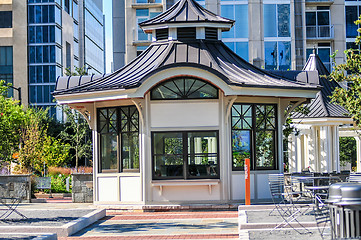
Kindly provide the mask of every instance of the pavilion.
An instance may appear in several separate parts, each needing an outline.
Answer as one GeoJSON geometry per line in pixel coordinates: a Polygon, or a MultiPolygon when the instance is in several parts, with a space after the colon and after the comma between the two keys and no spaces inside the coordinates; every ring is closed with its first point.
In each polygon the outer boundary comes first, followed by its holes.
{"type": "Polygon", "coordinates": [[[150,20],[140,23],[140,27],[147,33],[152,34],[153,42],[145,51],[126,66],[106,76],[59,77],[54,95],[59,104],[66,104],[82,113],[88,121],[93,133],[94,204],[136,204],[143,205],[162,204],[225,203],[238,202],[244,199],[244,158],[251,158],[251,198],[257,201],[270,198],[268,187],[268,174],[283,172],[282,126],[288,113],[297,106],[314,98],[319,90],[317,72],[309,72],[299,79],[293,80],[277,76],[256,67],[241,58],[229,49],[221,40],[221,32],[230,30],[235,21],[217,15],[203,8],[195,0],[181,0],[165,12],[150,20]]]}

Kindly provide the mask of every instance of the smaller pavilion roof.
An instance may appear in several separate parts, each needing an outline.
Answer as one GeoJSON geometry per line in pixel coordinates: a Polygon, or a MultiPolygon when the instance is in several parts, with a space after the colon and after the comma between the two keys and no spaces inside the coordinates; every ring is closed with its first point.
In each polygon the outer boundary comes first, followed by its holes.
{"type": "Polygon", "coordinates": [[[173,5],[173,6],[163,13],[153,18],[143,22],[138,25],[142,28],[145,28],[149,26],[155,26],[172,24],[179,23],[205,23],[218,23],[229,24],[227,30],[229,30],[233,25],[235,21],[233,20],[222,17],[211,12],[199,5],[196,1],[192,0],[180,0],[173,5]]]}
{"type": "Polygon", "coordinates": [[[306,64],[303,69],[305,71],[318,71],[320,78],[319,83],[322,87],[319,93],[317,93],[316,98],[306,105],[310,112],[306,115],[299,113],[295,112],[292,116],[292,118],[325,118],[329,117],[334,118],[350,118],[349,114],[347,110],[341,106],[331,102],[331,97],[334,89],[341,86],[337,82],[328,80],[327,76],[329,75],[329,72],[317,54],[313,53],[309,57],[306,64]]]}

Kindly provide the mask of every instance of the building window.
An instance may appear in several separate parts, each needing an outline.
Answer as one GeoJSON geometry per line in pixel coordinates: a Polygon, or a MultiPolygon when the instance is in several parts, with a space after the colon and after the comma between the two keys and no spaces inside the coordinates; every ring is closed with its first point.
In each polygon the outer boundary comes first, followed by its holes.
{"type": "MultiPolygon", "coordinates": [[[[7,83],[13,83],[13,47],[11,46],[1,46],[0,49],[0,80],[4,80],[7,83]]],[[[9,89],[9,93],[8,95],[9,97],[13,96],[12,92],[14,91],[11,89],[9,89]]]]}
{"type": "Polygon", "coordinates": [[[330,10],[328,6],[319,6],[316,11],[312,11],[306,12],[306,34],[307,38],[328,38],[332,37],[331,30],[332,30],[332,26],[330,24],[330,10]]]}
{"type": "Polygon", "coordinates": [[[10,11],[0,11],[0,28],[12,28],[12,12],[10,11]]]}
{"type": "Polygon", "coordinates": [[[136,27],[137,31],[137,35],[135,38],[135,40],[140,41],[151,41],[151,34],[147,34],[140,28],[138,24],[149,19],[153,18],[162,12],[156,8],[155,9],[151,8],[145,8],[143,9],[136,9],[136,14],[137,22],[136,20],[137,25],[136,27]]]}
{"type": "Polygon", "coordinates": [[[232,108],[232,162],[233,170],[244,170],[244,160],[248,157],[251,161],[251,169],[256,170],[277,169],[276,154],[276,150],[277,118],[276,105],[266,104],[234,104],[232,108]]]}
{"type": "Polygon", "coordinates": [[[64,9],[69,15],[71,13],[70,9],[71,5],[69,4],[71,4],[71,0],[64,0],[64,9]]]}
{"type": "Polygon", "coordinates": [[[224,42],[224,44],[228,47],[239,56],[244,59],[244,60],[249,61],[249,54],[248,41],[246,42],[238,42],[228,41],[228,39],[225,39],[224,42]]]}
{"type": "Polygon", "coordinates": [[[66,68],[70,70],[71,72],[71,61],[72,57],[71,52],[71,47],[70,43],[66,42],[66,48],[65,46],[66,54],[66,68]]]}
{"type": "Polygon", "coordinates": [[[134,106],[125,106],[123,107],[98,109],[98,130],[100,142],[100,156],[99,172],[119,172],[134,171],[139,172],[139,117],[137,108],[134,106]]]}
{"type": "Polygon", "coordinates": [[[290,37],[290,4],[264,4],[264,37],[290,37]]]}
{"type": "Polygon", "coordinates": [[[356,38],[358,35],[357,29],[360,27],[354,23],[357,19],[358,21],[358,16],[360,16],[361,12],[361,6],[347,6],[345,7],[346,25],[346,37],[349,38],[356,38]]]}
{"type": "Polygon", "coordinates": [[[272,41],[266,42],[266,40],[264,44],[265,46],[265,68],[267,69],[274,70],[278,69],[279,70],[289,70],[291,67],[291,42],[285,41],[272,41]]]}
{"type": "Polygon", "coordinates": [[[151,90],[151,100],[161,100],[182,99],[218,99],[218,89],[212,85],[204,81],[196,79],[190,78],[177,78],[162,83],[157,86],[151,90]]]}
{"type": "Polygon", "coordinates": [[[219,178],[218,141],[218,131],[186,131],[182,132],[152,132],[153,179],[186,179],[209,178],[219,178]]]}

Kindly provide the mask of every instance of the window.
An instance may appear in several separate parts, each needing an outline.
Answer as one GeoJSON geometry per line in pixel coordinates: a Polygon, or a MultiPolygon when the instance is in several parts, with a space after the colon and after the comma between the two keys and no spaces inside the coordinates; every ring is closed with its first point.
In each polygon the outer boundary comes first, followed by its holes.
{"type": "MultiPolygon", "coordinates": [[[[13,47],[9,46],[1,46],[0,49],[0,80],[4,80],[7,83],[13,83],[13,47]]],[[[9,90],[9,97],[12,96],[12,90],[9,90]]]]}
{"type": "Polygon", "coordinates": [[[290,5],[288,4],[264,4],[264,37],[290,37],[290,5]]]}
{"type": "Polygon", "coordinates": [[[137,27],[136,25],[137,33],[136,40],[141,41],[151,41],[151,34],[147,34],[140,28],[138,24],[149,19],[153,18],[162,12],[161,11],[161,10],[157,8],[153,9],[154,8],[145,8],[143,9],[136,9],[136,14],[137,22],[136,20],[137,27]]]}
{"type": "Polygon", "coordinates": [[[167,81],[160,84],[151,90],[151,100],[160,100],[181,99],[218,99],[218,89],[212,85],[204,81],[196,79],[190,78],[177,78],[172,80],[167,81]]]}
{"type": "Polygon", "coordinates": [[[354,23],[357,19],[358,21],[358,16],[360,15],[361,11],[360,6],[347,6],[345,7],[346,25],[346,37],[349,38],[354,38],[359,35],[358,34],[357,29],[360,27],[354,23]]]}
{"type": "Polygon", "coordinates": [[[100,142],[100,155],[99,172],[112,172],[139,171],[139,120],[138,111],[135,106],[125,106],[123,107],[98,109],[98,130],[100,142]]]}
{"type": "Polygon", "coordinates": [[[226,45],[233,51],[238,55],[244,59],[244,60],[249,61],[249,53],[248,42],[228,42],[226,39],[224,42],[225,46],[226,45]]]}
{"type": "Polygon", "coordinates": [[[0,28],[12,28],[12,12],[10,11],[0,11],[0,28]]]}
{"type": "Polygon", "coordinates": [[[68,0],[64,0],[64,9],[69,15],[71,11],[70,10],[70,2],[72,1],[68,0]]]}
{"type": "Polygon", "coordinates": [[[218,144],[218,131],[186,131],[182,132],[152,132],[153,179],[186,179],[209,178],[219,178],[218,144]]]}
{"type": "Polygon", "coordinates": [[[317,10],[315,11],[306,12],[306,34],[307,38],[330,38],[331,36],[331,28],[332,30],[330,23],[330,11],[329,7],[317,7],[317,10]]]}
{"type": "Polygon", "coordinates": [[[271,41],[269,42],[265,42],[265,68],[267,69],[274,70],[278,69],[279,70],[289,70],[291,67],[291,43],[287,41],[281,41],[277,42],[275,41],[271,41]]]}
{"type": "Polygon", "coordinates": [[[273,169],[277,169],[276,154],[277,115],[276,110],[276,105],[264,104],[234,104],[232,108],[232,162],[233,170],[244,170],[244,160],[249,157],[251,161],[251,170],[273,169]]]}
{"type": "Polygon", "coordinates": [[[222,33],[222,38],[248,38],[248,5],[246,4],[225,4],[225,2],[222,2],[221,9],[221,15],[226,18],[232,19],[236,21],[234,26],[228,31],[222,33]]]}

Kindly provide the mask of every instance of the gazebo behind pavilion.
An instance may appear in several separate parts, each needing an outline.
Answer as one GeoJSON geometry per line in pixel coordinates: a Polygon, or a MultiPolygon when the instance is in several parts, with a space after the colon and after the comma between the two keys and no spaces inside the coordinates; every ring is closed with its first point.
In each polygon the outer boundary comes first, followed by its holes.
{"type": "Polygon", "coordinates": [[[290,137],[290,143],[288,148],[289,154],[289,168],[290,172],[299,172],[306,169],[316,172],[338,172],[342,171],[339,156],[339,136],[351,136],[356,138],[357,144],[357,169],[361,172],[360,160],[361,162],[361,150],[360,139],[355,131],[351,130],[353,122],[349,115],[348,111],[341,106],[331,102],[331,97],[334,90],[340,86],[337,82],[331,81],[326,77],[330,74],[318,56],[315,52],[309,56],[309,58],[305,65],[303,70],[308,71],[317,71],[320,77],[319,82],[322,87],[320,92],[317,94],[315,99],[305,106],[309,112],[305,114],[294,112],[291,117],[298,133],[293,133],[290,137]]]}
{"type": "Polygon", "coordinates": [[[243,166],[245,158],[251,158],[252,200],[262,200],[270,198],[267,182],[268,174],[283,172],[282,125],[286,116],[285,110],[291,111],[294,107],[315,97],[319,90],[317,73],[311,76],[317,76],[310,82],[293,80],[276,76],[256,67],[242,59],[228,48],[221,40],[221,31],[229,31],[235,21],[218,16],[203,8],[195,0],[180,0],[170,9],[154,18],[139,24],[146,33],[152,34],[153,42],[143,53],[127,65],[111,74],[103,76],[60,77],[57,82],[55,97],[60,104],[66,104],[82,113],[86,118],[93,131],[94,204],[133,205],[211,203],[229,203],[242,201],[244,197],[244,179],[243,166]]]}

